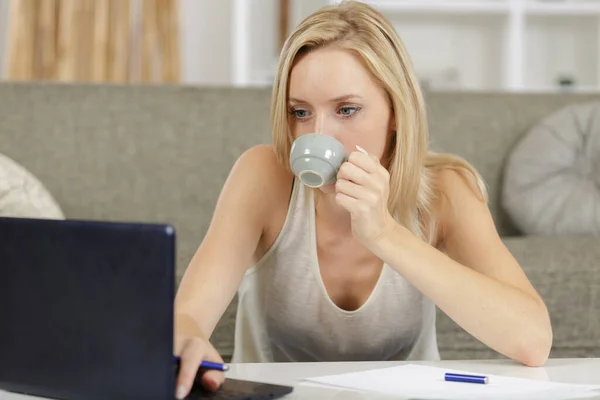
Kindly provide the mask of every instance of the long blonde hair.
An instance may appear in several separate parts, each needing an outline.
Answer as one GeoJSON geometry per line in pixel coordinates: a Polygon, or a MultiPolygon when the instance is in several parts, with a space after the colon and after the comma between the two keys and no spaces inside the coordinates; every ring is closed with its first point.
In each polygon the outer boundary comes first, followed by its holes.
{"type": "Polygon", "coordinates": [[[478,187],[481,197],[487,201],[487,192],[482,178],[470,164],[458,156],[429,152],[429,139],[426,112],[422,93],[409,56],[393,25],[375,8],[357,1],[344,1],[337,5],[323,7],[302,21],[293,34],[286,40],[281,53],[273,87],[271,110],[274,148],[280,161],[289,168],[289,157],[292,141],[287,118],[288,79],[297,55],[326,46],[332,46],[353,51],[361,57],[366,66],[386,91],[394,111],[396,130],[382,161],[390,173],[390,192],[388,206],[391,214],[414,234],[431,243],[435,234],[436,221],[432,213],[432,205],[437,192],[433,182],[433,172],[442,168],[452,168],[466,173],[478,187]]]}

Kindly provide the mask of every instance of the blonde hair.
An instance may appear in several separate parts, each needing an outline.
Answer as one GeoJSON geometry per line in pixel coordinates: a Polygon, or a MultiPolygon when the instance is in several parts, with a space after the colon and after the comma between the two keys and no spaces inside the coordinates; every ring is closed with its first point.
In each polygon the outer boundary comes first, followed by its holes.
{"type": "Polygon", "coordinates": [[[487,192],[482,178],[470,164],[458,156],[429,152],[429,142],[427,120],[423,96],[408,53],[392,25],[379,11],[368,5],[357,1],[344,1],[337,5],[323,7],[302,21],[293,34],[286,40],[281,53],[273,87],[271,109],[271,119],[275,152],[282,163],[289,168],[289,157],[292,141],[287,118],[288,81],[293,64],[298,55],[321,47],[332,46],[353,51],[360,56],[366,66],[387,92],[395,115],[396,129],[389,148],[382,161],[390,173],[390,192],[388,206],[391,214],[402,224],[419,237],[432,243],[436,229],[436,222],[432,212],[432,205],[437,192],[432,179],[434,171],[444,168],[451,168],[467,173],[478,187],[481,197],[487,201],[487,192]]]}

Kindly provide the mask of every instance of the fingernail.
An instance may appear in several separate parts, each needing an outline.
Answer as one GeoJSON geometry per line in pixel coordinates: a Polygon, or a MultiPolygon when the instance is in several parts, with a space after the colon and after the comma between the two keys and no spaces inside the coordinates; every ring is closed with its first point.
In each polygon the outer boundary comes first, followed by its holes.
{"type": "Polygon", "coordinates": [[[368,154],[366,150],[361,147],[357,145],[356,144],[356,149],[361,152],[365,154],[368,154]]]}
{"type": "Polygon", "coordinates": [[[186,388],[183,386],[179,386],[177,389],[176,395],[177,399],[184,399],[186,394],[186,388]]]}

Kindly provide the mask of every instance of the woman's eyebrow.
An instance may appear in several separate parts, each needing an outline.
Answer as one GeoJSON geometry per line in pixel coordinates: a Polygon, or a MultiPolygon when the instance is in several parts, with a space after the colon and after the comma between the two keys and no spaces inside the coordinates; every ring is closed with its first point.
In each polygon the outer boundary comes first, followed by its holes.
{"type": "Polygon", "coordinates": [[[331,99],[330,102],[339,102],[346,101],[352,99],[362,99],[362,96],[361,96],[357,94],[347,94],[345,95],[344,95],[331,99]]]}
{"type": "Polygon", "coordinates": [[[294,98],[289,98],[288,101],[288,103],[304,103],[306,102],[300,99],[294,98]]]}
{"type": "MultiPolygon", "coordinates": [[[[346,101],[352,99],[362,99],[363,97],[357,94],[346,94],[331,99],[328,101],[333,102],[339,102],[346,101]]],[[[301,99],[291,97],[288,99],[288,103],[292,104],[292,103],[296,104],[299,103],[305,103],[307,102],[301,99]]]]}

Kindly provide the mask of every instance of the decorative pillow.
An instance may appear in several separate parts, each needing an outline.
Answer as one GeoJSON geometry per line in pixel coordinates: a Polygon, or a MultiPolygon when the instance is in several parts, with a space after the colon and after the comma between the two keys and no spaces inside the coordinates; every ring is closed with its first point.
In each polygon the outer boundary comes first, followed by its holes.
{"type": "Polygon", "coordinates": [[[510,153],[506,167],[502,199],[503,207],[516,225],[525,234],[555,235],[566,234],[589,234],[600,235],[600,102],[593,102],[568,106],[546,117],[532,128],[510,153]]]}
{"type": "Polygon", "coordinates": [[[23,167],[11,159],[5,156],[0,154],[0,216],[9,217],[63,219],[65,218],[62,211],[54,199],[40,181],[23,167]]]}

